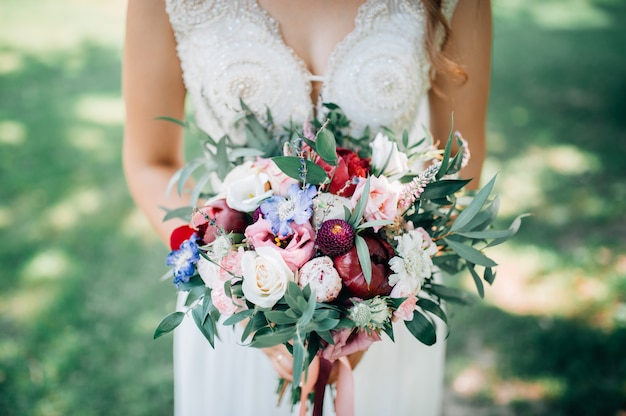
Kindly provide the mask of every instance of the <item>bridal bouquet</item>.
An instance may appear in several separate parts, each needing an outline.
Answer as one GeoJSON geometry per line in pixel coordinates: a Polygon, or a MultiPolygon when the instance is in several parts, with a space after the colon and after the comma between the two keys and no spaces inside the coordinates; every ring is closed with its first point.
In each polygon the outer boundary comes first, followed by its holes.
{"type": "MultiPolygon", "coordinates": [[[[205,136],[203,142],[204,156],[190,162],[174,176],[171,184],[183,192],[188,178],[197,170],[204,170],[191,193],[194,206],[202,198],[203,205],[168,211],[166,219],[181,216],[190,223],[175,230],[171,237],[171,251],[166,260],[176,289],[189,292],[186,312],[177,311],[164,318],[156,330],[155,338],[173,330],[188,314],[212,346],[221,326],[242,325],[241,341],[252,347],[261,348],[284,344],[293,355],[293,380],[301,380],[314,358],[331,363],[355,351],[364,350],[384,332],[393,340],[393,321],[403,321],[409,332],[426,345],[436,343],[436,323],[447,323],[443,301],[467,302],[469,294],[446,285],[442,273],[456,273],[466,268],[483,296],[483,281],[493,283],[496,263],[482,252],[508,239],[519,229],[520,217],[506,230],[491,229],[498,210],[498,199],[490,197],[495,178],[473,196],[460,192],[469,181],[454,177],[469,159],[469,150],[459,133],[450,133],[444,151],[437,150],[428,131],[419,143],[410,143],[406,132],[399,136],[386,129],[359,137],[349,136],[349,121],[338,106],[326,104],[325,119],[300,126],[285,126],[276,134],[270,113],[259,119],[242,102],[242,116],[238,127],[246,131],[247,144],[235,145],[227,135],[218,140],[205,136]]],[[[292,403],[304,397],[300,383],[292,383],[292,403]]]]}

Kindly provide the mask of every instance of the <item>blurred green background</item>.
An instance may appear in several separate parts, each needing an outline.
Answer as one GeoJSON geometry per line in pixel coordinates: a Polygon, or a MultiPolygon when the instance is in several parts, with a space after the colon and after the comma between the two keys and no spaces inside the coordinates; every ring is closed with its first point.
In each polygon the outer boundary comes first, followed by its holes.
{"type": "MultiPolygon", "coordinates": [[[[171,338],[150,340],[156,323],[174,307],[174,290],[159,280],[166,251],[130,200],[121,171],[120,156],[124,109],[120,94],[120,68],[125,2],[120,0],[2,0],[0,12],[0,415],[168,415],[172,413],[171,338]]],[[[498,172],[503,215],[510,219],[518,212],[533,212],[516,239],[493,253],[500,264],[497,280],[481,305],[453,309],[452,334],[449,339],[445,415],[626,415],[626,130],[626,53],[626,3],[622,0],[494,0],[494,64],[489,126],[489,155],[485,177],[498,172]]]]}

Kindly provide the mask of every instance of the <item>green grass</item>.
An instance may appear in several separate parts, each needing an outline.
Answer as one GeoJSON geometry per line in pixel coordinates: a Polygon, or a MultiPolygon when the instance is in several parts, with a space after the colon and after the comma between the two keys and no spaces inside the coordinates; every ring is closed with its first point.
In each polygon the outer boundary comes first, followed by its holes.
{"type": "MultiPolygon", "coordinates": [[[[156,323],[174,304],[172,287],[158,281],[166,251],[137,211],[127,193],[121,171],[122,102],[119,93],[120,44],[123,27],[123,2],[5,0],[0,7],[0,320],[0,408],[5,415],[167,415],[172,413],[171,339],[150,340],[156,323]]],[[[533,211],[516,240],[498,252],[501,271],[484,304],[462,309],[453,308],[452,334],[449,339],[446,414],[507,415],[613,415],[626,408],[626,369],[622,355],[626,348],[626,164],[624,53],[626,8],[621,0],[531,1],[495,0],[493,80],[489,124],[489,156],[485,177],[497,172],[504,214],[511,218],[519,211],[533,211]]]]}

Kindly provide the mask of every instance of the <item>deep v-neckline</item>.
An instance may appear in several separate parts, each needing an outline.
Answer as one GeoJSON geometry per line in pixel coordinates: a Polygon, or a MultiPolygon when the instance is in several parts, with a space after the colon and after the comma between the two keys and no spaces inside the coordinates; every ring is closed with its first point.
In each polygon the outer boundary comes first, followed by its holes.
{"type": "Polygon", "coordinates": [[[328,74],[332,73],[333,66],[337,57],[346,46],[358,33],[361,29],[361,21],[366,9],[374,0],[366,0],[358,6],[357,11],[353,20],[353,27],[331,50],[327,58],[326,67],[322,74],[313,74],[309,68],[306,61],[297,53],[295,49],[288,44],[282,34],[280,25],[277,19],[275,19],[269,11],[259,4],[258,0],[251,0],[254,7],[272,29],[272,33],[277,43],[292,56],[296,64],[301,70],[304,80],[308,87],[310,108],[315,112],[321,104],[320,100],[326,87],[328,74]],[[315,100],[310,94],[313,90],[313,82],[319,82],[323,83],[315,100]]]}

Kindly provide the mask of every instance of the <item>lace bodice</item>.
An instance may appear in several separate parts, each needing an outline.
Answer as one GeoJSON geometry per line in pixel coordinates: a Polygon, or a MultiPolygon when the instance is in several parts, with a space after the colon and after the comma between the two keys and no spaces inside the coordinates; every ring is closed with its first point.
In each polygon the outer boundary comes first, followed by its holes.
{"type": "MultiPolygon", "coordinates": [[[[407,129],[411,132],[416,124],[422,100],[430,86],[429,79],[430,66],[424,47],[425,14],[420,0],[367,0],[360,6],[353,31],[336,46],[329,59],[326,74],[311,74],[305,64],[283,40],[277,22],[254,0],[166,0],[166,8],[177,39],[177,49],[183,71],[185,84],[193,104],[197,124],[216,139],[227,133],[235,141],[242,143],[246,137],[234,127],[240,110],[239,97],[254,111],[262,115],[268,107],[277,126],[293,121],[299,123],[311,118],[314,112],[311,96],[311,81],[323,82],[319,102],[332,102],[341,106],[352,122],[353,133],[359,135],[365,127],[387,126],[396,131],[407,129]]],[[[457,0],[444,1],[444,14],[450,18],[457,0]]]]}

